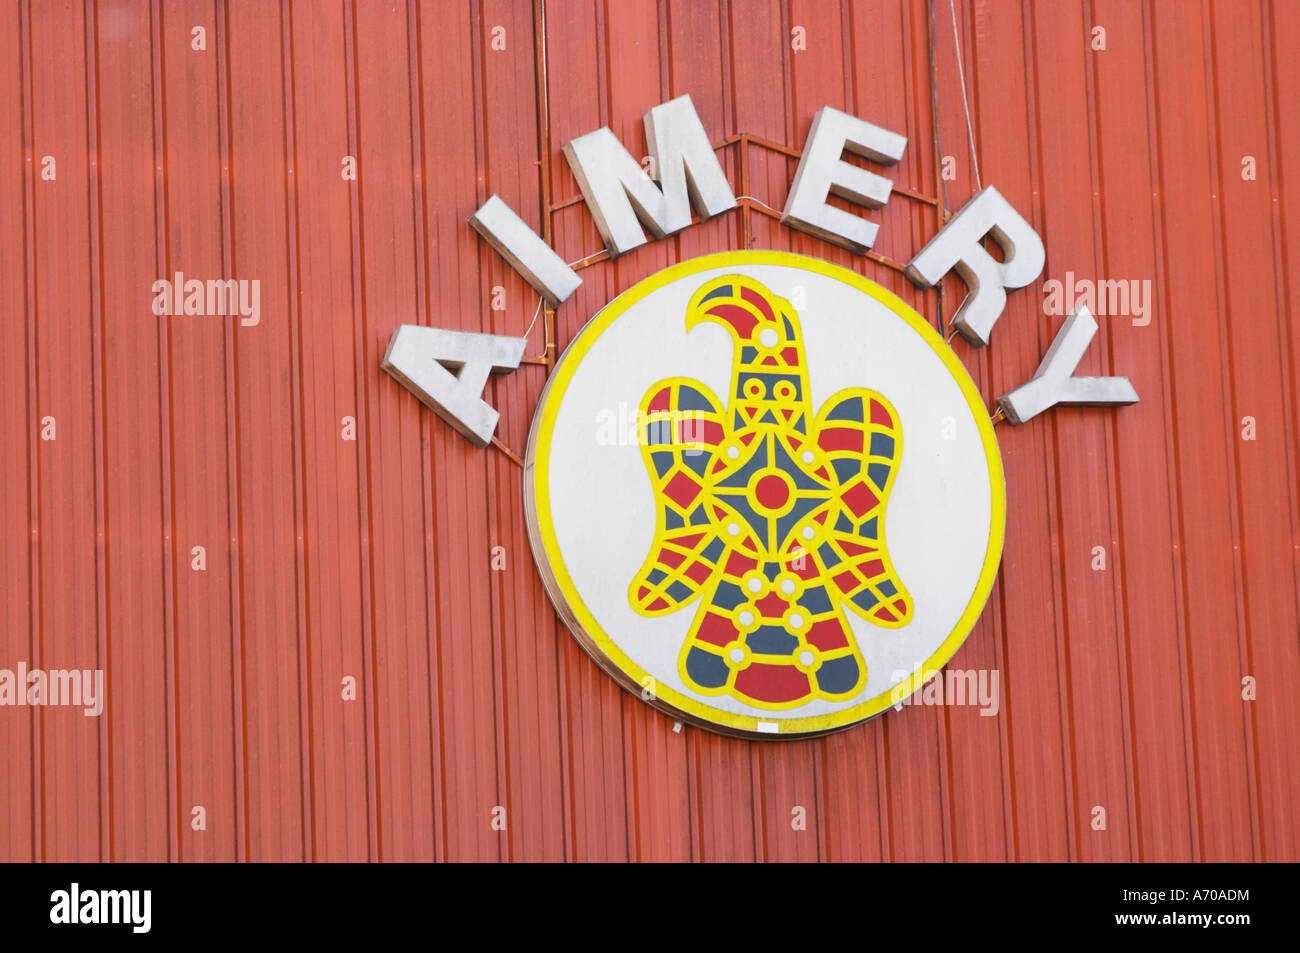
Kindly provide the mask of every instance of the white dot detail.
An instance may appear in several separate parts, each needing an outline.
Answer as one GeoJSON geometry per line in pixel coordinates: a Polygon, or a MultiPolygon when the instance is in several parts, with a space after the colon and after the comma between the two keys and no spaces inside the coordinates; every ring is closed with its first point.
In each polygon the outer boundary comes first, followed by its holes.
{"type": "Polygon", "coordinates": [[[731,661],[738,663],[744,660],[744,651],[739,648],[733,648],[729,654],[731,661]]]}
{"type": "Polygon", "coordinates": [[[786,579],[780,583],[781,592],[787,595],[793,594],[796,587],[793,581],[794,580],[786,579]]]}
{"type": "Polygon", "coordinates": [[[792,613],[789,617],[789,624],[796,629],[802,627],[804,622],[803,616],[798,613],[792,613]]]}
{"type": "Polygon", "coordinates": [[[727,457],[734,460],[738,458],[740,454],[740,450],[736,447],[732,446],[727,449],[726,453],[727,457]]]}
{"type": "Polygon", "coordinates": [[[810,450],[804,450],[801,456],[802,461],[810,464],[814,461],[815,457],[814,453],[810,450]]]}
{"type": "Polygon", "coordinates": [[[756,593],[760,591],[762,587],[761,582],[755,578],[751,578],[747,583],[747,588],[752,592],[756,593]]]}
{"type": "Polygon", "coordinates": [[[805,540],[809,540],[813,539],[815,532],[811,526],[807,526],[802,530],[801,535],[805,540]]]}
{"type": "Polygon", "coordinates": [[[799,659],[801,664],[805,666],[811,666],[814,661],[814,657],[811,651],[805,650],[800,653],[799,659]]]}
{"type": "Polygon", "coordinates": [[[761,329],[758,336],[760,342],[764,347],[769,348],[775,346],[779,339],[778,335],[775,329],[769,327],[761,329]]]}
{"type": "Polygon", "coordinates": [[[734,522],[727,524],[726,530],[728,534],[734,536],[738,534],[740,529],[738,524],[734,522]]]}
{"type": "Polygon", "coordinates": [[[751,625],[754,620],[753,614],[747,610],[746,610],[739,613],[738,620],[742,625],[747,626],[751,625]]]}

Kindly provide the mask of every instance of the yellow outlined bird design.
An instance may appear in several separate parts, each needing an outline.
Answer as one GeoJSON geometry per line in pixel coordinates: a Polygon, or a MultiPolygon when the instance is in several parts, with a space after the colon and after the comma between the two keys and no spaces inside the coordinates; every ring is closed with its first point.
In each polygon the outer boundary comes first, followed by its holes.
{"type": "Polygon", "coordinates": [[[761,709],[790,709],[814,699],[846,700],[862,692],[867,669],[844,613],[844,606],[877,625],[896,629],[912,619],[913,604],[889,558],[884,537],[885,509],[902,454],[902,433],[896,411],[882,395],[861,386],[840,390],[813,416],[800,322],[791,304],[751,277],[733,274],[710,280],[694,293],[686,311],[687,330],[707,320],[727,327],[733,339],[734,357],[728,408],[699,381],[678,377],[651,385],[640,404],[640,445],[657,503],[656,530],[649,557],[628,587],[632,609],[644,616],[665,616],[701,599],[677,662],[686,686],[704,695],[730,695],[761,709]]]}

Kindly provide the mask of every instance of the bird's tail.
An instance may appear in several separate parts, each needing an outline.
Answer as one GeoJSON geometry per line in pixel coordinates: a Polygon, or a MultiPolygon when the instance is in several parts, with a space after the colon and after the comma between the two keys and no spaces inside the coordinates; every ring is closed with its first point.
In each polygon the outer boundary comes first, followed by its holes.
{"type": "Polygon", "coordinates": [[[817,580],[815,570],[802,572],[797,563],[761,562],[732,552],[712,594],[701,603],[679,657],[679,671],[688,686],[705,695],[728,694],[757,707],[786,710],[816,699],[841,700],[860,692],[867,670],[842,610],[825,585],[817,580]]]}

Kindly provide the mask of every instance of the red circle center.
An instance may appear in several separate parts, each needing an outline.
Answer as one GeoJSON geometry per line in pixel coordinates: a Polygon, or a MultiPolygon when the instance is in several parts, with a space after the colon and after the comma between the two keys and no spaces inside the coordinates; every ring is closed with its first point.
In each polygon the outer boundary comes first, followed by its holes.
{"type": "Polygon", "coordinates": [[[775,510],[784,507],[789,498],[789,487],[784,478],[776,474],[768,474],[761,477],[757,482],[754,489],[758,502],[767,509],[775,510]]]}

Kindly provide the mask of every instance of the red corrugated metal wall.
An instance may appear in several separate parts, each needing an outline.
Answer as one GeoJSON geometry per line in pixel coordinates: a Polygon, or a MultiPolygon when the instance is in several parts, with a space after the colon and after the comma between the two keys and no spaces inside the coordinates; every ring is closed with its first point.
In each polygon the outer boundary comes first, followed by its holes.
{"type": "MultiPolygon", "coordinates": [[[[918,292],[896,271],[939,227],[933,120],[958,176],[944,185],[953,211],[976,190],[949,2],[931,9],[919,0],[574,2],[2,0],[0,43],[0,667],[105,668],[109,707],[99,719],[69,708],[0,708],[0,860],[704,859],[1279,860],[1300,858],[1300,503],[1297,429],[1300,89],[1288,73],[1300,55],[1300,7],[1284,2],[958,2],[954,8],[979,169],[1044,236],[1048,277],[1151,279],[1151,323],[1106,318],[1082,369],[1130,376],[1143,402],[1122,411],[1062,410],[999,432],[1011,501],[1002,569],[987,610],[953,664],[1001,671],[1002,710],[992,719],[972,707],[910,707],[823,740],[756,744],[683,728],[614,686],[558,624],[530,561],[517,463],[547,368],[537,361],[489,384],[503,448],[474,449],[378,369],[388,338],[401,322],[521,334],[538,299],[465,222],[496,191],[572,262],[601,248],[560,147],[606,123],[639,156],[645,110],[687,92],[716,141],[746,134],[800,150],[816,108],[828,104],[909,136],[889,207],[872,260],[783,228],[755,204],[618,259],[594,261],[554,319],[560,348],[608,300],[643,277],[684,257],[747,245],[800,251],[854,267],[933,316],[963,291],[918,292]],[[261,322],[152,315],[154,278],[259,278],[261,322]],[[1257,679],[1257,699],[1242,700],[1242,677],[1257,679]]],[[[952,342],[989,400],[1029,378],[1056,331],[1037,286],[1014,293],[986,351],[952,342]]],[[[782,208],[796,159],[758,144],[719,148],[736,191],[782,208]]],[[[537,322],[531,353],[544,354],[546,321],[537,322]]]]}

